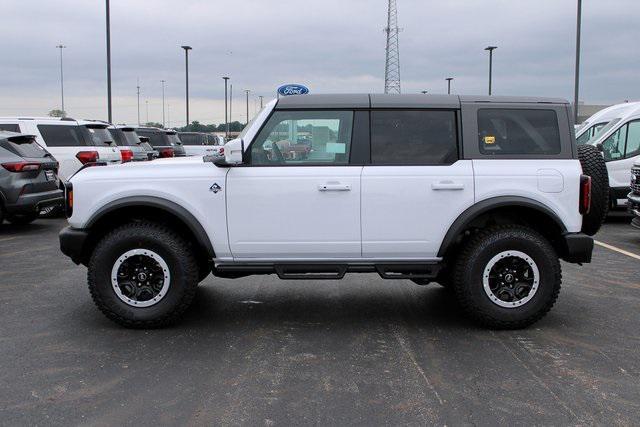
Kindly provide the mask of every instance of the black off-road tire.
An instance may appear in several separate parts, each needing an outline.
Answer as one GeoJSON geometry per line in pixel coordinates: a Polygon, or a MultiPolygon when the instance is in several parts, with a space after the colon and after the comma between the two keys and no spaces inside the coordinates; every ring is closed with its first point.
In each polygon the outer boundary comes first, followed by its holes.
{"type": "Polygon", "coordinates": [[[493,226],[478,232],[463,246],[454,266],[452,284],[461,307],[466,314],[483,326],[495,329],[519,329],[531,325],[543,317],[555,303],[561,287],[561,266],[554,248],[543,236],[530,228],[514,225],[493,226]],[[539,282],[537,291],[529,301],[517,307],[502,307],[492,301],[483,288],[483,273],[490,260],[503,251],[520,251],[529,256],[535,263],[539,271],[539,282]]]}
{"type": "Polygon", "coordinates": [[[31,223],[37,219],[38,215],[36,212],[32,214],[9,215],[6,216],[7,221],[15,225],[26,225],[31,223]]]}
{"type": "Polygon", "coordinates": [[[1,203],[0,204],[0,224],[1,226],[4,220],[4,216],[5,216],[3,207],[1,203]]]}
{"type": "Polygon", "coordinates": [[[591,177],[591,207],[589,212],[583,215],[582,232],[591,236],[597,233],[604,221],[608,213],[610,205],[610,191],[607,168],[603,156],[597,148],[591,145],[586,144],[582,145],[578,145],[578,155],[582,168],[584,174],[591,177]]]}
{"type": "Polygon", "coordinates": [[[111,320],[128,328],[157,328],[176,322],[192,303],[198,283],[198,266],[192,248],[186,241],[170,228],[153,222],[134,222],[116,228],[101,239],[93,252],[88,265],[88,283],[90,292],[96,306],[111,320]],[[170,274],[170,285],[165,296],[154,305],[147,307],[134,307],[127,304],[119,298],[112,287],[111,272],[115,262],[125,253],[133,249],[147,249],[155,252],[167,263],[170,274]]]}

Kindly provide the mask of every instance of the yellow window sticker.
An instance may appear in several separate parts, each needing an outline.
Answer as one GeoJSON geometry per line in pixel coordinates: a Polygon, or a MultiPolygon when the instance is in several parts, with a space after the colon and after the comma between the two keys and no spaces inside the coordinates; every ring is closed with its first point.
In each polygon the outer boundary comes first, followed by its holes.
{"type": "Polygon", "coordinates": [[[487,144],[494,144],[495,142],[495,136],[485,136],[484,139],[484,143],[487,144]]]}

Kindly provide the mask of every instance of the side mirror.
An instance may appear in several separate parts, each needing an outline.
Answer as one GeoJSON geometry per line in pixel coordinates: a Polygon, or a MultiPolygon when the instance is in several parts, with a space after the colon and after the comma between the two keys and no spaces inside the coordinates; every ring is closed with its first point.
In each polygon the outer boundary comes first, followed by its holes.
{"type": "Polygon", "coordinates": [[[596,144],[595,146],[600,152],[604,152],[603,144],[601,143],[596,144]]]}
{"type": "Polygon", "coordinates": [[[229,165],[239,165],[243,163],[244,141],[241,139],[235,139],[228,142],[224,145],[224,158],[225,162],[229,165]]]}

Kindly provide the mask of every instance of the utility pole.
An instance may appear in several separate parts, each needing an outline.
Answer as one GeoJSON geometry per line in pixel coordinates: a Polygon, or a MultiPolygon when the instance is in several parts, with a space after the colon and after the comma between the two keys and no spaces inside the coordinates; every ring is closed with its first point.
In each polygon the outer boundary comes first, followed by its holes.
{"type": "Polygon", "coordinates": [[[185,87],[186,95],[186,125],[188,126],[190,122],[189,121],[189,84],[188,61],[188,56],[189,50],[193,50],[191,46],[183,45],[184,46],[180,46],[185,50],[185,67],[186,83],[185,87]]]}
{"type": "Polygon", "coordinates": [[[110,0],[106,0],[106,38],[107,60],[107,85],[108,117],[108,122],[112,124],[112,102],[111,79],[111,53],[110,30],[110,0]]]}
{"type": "Polygon", "coordinates": [[[451,82],[454,78],[453,77],[449,77],[445,79],[447,82],[447,94],[450,94],[451,92],[451,82]]]}
{"type": "Polygon", "coordinates": [[[489,46],[484,49],[484,50],[489,51],[489,87],[488,94],[492,96],[492,54],[493,50],[497,49],[497,46],[489,46]]]}
{"type": "Polygon", "coordinates": [[[398,35],[400,31],[397,21],[397,9],[396,0],[388,0],[388,18],[387,27],[383,30],[386,34],[386,52],[385,75],[385,84],[384,93],[401,93],[400,78],[399,43],[398,35]]]}
{"type": "Polygon", "coordinates": [[[162,86],[162,122],[164,128],[165,126],[165,80],[161,80],[162,86]]]}
{"type": "Polygon", "coordinates": [[[137,118],[138,126],[140,126],[140,91],[139,78],[137,78],[137,87],[136,85],[137,91],[137,118]]]}
{"type": "Polygon", "coordinates": [[[575,77],[574,100],[574,123],[578,122],[579,89],[579,82],[580,60],[581,27],[582,0],[577,0],[577,17],[576,40],[576,48],[575,71],[575,77]]]}
{"type": "Polygon", "coordinates": [[[224,81],[225,89],[225,137],[228,138],[229,134],[229,130],[228,109],[228,83],[229,77],[225,76],[226,77],[222,77],[224,81]]]}
{"type": "Polygon", "coordinates": [[[246,120],[246,124],[250,123],[249,122],[249,96],[250,90],[246,89],[245,88],[246,100],[246,115],[247,119],[246,120]]]}
{"type": "Polygon", "coordinates": [[[60,55],[59,53],[60,59],[60,73],[61,95],[61,111],[65,112],[64,101],[64,94],[63,73],[63,52],[62,50],[67,47],[61,44],[55,47],[59,49],[60,55]]]}

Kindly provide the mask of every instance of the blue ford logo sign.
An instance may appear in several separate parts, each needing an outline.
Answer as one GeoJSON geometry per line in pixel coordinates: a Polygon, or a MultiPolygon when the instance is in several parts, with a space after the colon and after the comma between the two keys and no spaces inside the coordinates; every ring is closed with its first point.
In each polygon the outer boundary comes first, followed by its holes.
{"type": "Polygon", "coordinates": [[[303,85],[293,84],[289,84],[281,86],[277,89],[278,94],[282,96],[297,95],[303,95],[309,93],[309,89],[303,85]]]}

